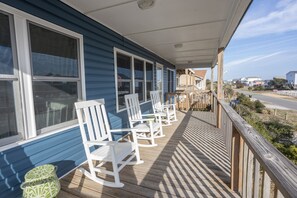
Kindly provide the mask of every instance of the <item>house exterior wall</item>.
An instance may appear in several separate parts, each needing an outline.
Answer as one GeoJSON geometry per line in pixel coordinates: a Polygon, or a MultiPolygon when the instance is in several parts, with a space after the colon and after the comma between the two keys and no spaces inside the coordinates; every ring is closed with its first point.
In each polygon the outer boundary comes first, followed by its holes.
{"type": "Polygon", "coordinates": [[[181,74],[179,77],[179,82],[178,86],[186,86],[187,84],[186,80],[187,82],[187,78],[188,80],[188,85],[195,85],[195,80],[193,80],[193,77],[189,75],[188,75],[188,79],[187,76],[186,74],[181,74]]]}
{"type": "MultiPolygon", "coordinates": [[[[112,129],[113,128],[127,127],[128,122],[127,120],[126,111],[116,113],[116,104],[114,68],[114,47],[121,49],[154,62],[158,62],[164,66],[163,81],[165,94],[166,90],[167,77],[166,68],[175,69],[173,65],[159,57],[153,53],[130,41],[104,26],[87,17],[61,2],[57,0],[45,1],[47,0],[35,0],[21,1],[1,0],[0,2],[65,28],[83,35],[84,56],[85,70],[86,99],[92,99],[105,98],[107,111],[112,129]]],[[[58,176],[60,177],[79,165],[86,160],[79,129],[77,125],[60,132],[49,135],[45,137],[31,140],[9,149],[2,150],[0,146],[0,191],[1,197],[16,197],[21,194],[20,185],[23,182],[24,174],[29,170],[36,166],[48,163],[54,164],[58,166],[58,176]]],[[[152,103],[148,102],[141,106],[142,110],[146,112],[150,111],[152,103]]]]}
{"type": "Polygon", "coordinates": [[[206,88],[206,78],[203,79],[199,81],[198,82],[196,85],[198,89],[203,90],[207,89],[206,88]]]}
{"type": "Polygon", "coordinates": [[[254,82],[258,82],[256,81],[261,82],[262,82],[262,79],[258,77],[249,77],[241,79],[241,82],[245,84],[247,86],[253,86],[258,84],[254,82]]]}
{"type": "Polygon", "coordinates": [[[295,86],[296,88],[297,84],[297,71],[290,71],[292,72],[288,72],[286,75],[286,78],[288,82],[288,84],[291,84],[295,86]]]}

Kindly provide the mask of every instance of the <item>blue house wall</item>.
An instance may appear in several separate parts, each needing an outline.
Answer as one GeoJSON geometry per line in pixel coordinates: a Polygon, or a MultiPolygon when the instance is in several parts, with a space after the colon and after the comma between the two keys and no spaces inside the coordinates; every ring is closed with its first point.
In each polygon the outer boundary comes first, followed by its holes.
{"type": "MultiPolygon", "coordinates": [[[[119,128],[127,126],[127,112],[116,113],[116,99],[114,75],[114,55],[113,48],[115,47],[139,56],[154,62],[164,65],[164,93],[166,93],[167,85],[167,67],[174,69],[173,65],[153,53],[125,38],[113,31],[57,0],[0,0],[3,3],[45,20],[73,31],[82,34],[84,38],[84,59],[85,65],[86,95],[87,99],[105,98],[106,102],[106,107],[112,128],[119,128]]],[[[58,166],[58,176],[62,176],[86,160],[79,129],[76,127],[36,140],[0,152],[0,197],[15,197],[21,195],[20,184],[23,181],[24,175],[27,171],[36,166],[48,163],[52,163],[58,166]]],[[[143,112],[147,112],[151,110],[151,103],[149,102],[142,105],[143,112]]]]}

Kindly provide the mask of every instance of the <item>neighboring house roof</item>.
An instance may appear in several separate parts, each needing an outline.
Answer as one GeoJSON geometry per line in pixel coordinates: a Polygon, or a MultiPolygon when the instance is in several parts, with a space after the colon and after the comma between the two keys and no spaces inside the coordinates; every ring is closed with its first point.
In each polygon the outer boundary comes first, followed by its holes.
{"type": "Polygon", "coordinates": [[[297,71],[290,71],[286,74],[294,73],[297,73],[297,71]]]}
{"type": "Polygon", "coordinates": [[[206,74],[207,70],[193,70],[195,71],[195,75],[204,79],[206,74]]]}

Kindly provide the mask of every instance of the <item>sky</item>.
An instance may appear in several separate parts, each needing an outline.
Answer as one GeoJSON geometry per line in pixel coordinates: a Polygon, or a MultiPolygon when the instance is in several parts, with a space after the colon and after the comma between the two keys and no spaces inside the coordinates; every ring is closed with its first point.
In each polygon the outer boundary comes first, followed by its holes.
{"type": "MultiPolygon", "coordinates": [[[[285,77],[286,73],[293,70],[297,72],[297,0],[254,0],[226,49],[224,53],[224,80],[228,80],[251,76],[261,77],[263,79],[271,79],[274,77],[285,77]]],[[[207,73],[207,77],[210,78],[210,69],[207,73]]],[[[215,80],[216,78],[216,71],[215,73],[215,80]]]]}

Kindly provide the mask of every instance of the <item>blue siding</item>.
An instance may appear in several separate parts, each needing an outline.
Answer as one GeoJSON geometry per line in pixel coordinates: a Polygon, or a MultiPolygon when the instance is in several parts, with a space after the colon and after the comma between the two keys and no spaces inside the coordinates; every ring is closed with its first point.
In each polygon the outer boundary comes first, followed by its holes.
{"type": "Polygon", "coordinates": [[[23,177],[26,172],[36,166],[48,163],[51,163],[58,166],[58,176],[61,176],[77,166],[86,160],[81,138],[79,128],[73,128],[75,129],[68,130],[22,145],[5,151],[0,153],[0,197],[14,197],[20,194],[19,184],[23,181],[23,177]]]}
{"type": "MultiPolygon", "coordinates": [[[[147,59],[164,65],[164,88],[167,87],[166,80],[167,78],[166,67],[174,68],[174,66],[153,53],[130,41],[115,32],[87,17],[61,2],[57,0],[0,0],[1,2],[38,17],[68,29],[79,33],[84,36],[84,49],[86,84],[86,91],[87,99],[105,98],[109,118],[112,128],[126,127],[128,123],[126,111],[120,113],[116,113],[115,83],[114,80],[114,61],[113,48],[116,47],[147,59]]],[[[14,197],[21,194],[19,186],[23,179],[25,173],[32,168],[39,165],[47,163],[51,163],[58,166],[58,176],[61,176],[86,160],[79,129],[77,127],[34,141],[30,142],[2,152],[0,152],[0,197],[14,197]]],[[[151,103],[144,103],[142,107],[143,112],[151,112],[151,103]]]]}

